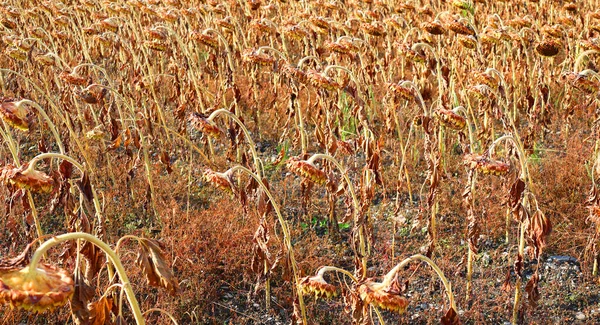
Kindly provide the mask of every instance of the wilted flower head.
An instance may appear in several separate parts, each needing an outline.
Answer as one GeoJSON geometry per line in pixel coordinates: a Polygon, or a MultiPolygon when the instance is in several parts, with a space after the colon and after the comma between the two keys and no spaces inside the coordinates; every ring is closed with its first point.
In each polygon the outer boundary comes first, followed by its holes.
{"type": "Polygon", "coordinates": [[[234,187],[233,182],[229,174],[217,172],[210,169],[206,169],[203,173],[203,178],[204,176],[205,181],[211,184],[219,189],[229,193],[233,193],[234,187]]]}
{"type": "Polygon", "coordinates": [[[192,39],[193,39],[203,44],[212,48],[217,49],[219,45],[219,43],[217,37],[201,32],[193,32],[192,35],[192,39]]]}
{"type": "Polygon", "coordinates": [[[553,39],[542,40],[535,48],[537,52],[537,53],[543,56],[550,57],[557,55],[560,51],[561,46],[560,41],[553,39]]]}
{"type": "Polygon", "coordinates": [[[9,304],[14,308],[21,308],[38,312],[49,310],[62,306],[68,302],[74,292],[74,280],[68,275],[67,271],[47,264],[40,264],[37,269],[33,270],[28,266],[20,270],[16,270],[0,273],[0,304],[9,304]]]}
{"type": "Polygon", "coordinates": [[[13,184],[20,188],[29,190],[33,192],[51,192],[54,182],[52,178],[46,174],[32,168],[28,168],[26,164],[18,168],[10,164],[0,169],[0,180],[13,184]]]}
{"type": "Polygon", "coordinates": [[[452,20],[448,25],[448,29],[449,29],[458,34],[465,35],[475,36],[475,30],[470,26],[458,20],[452,20]]]}
{"type": "Polygon", "coordinates": [[[309,82],[305,72],[293,65],[289,64],[284,64],[282,67],[282,72],[287,76],[292,79],[296,80],[301,83],[306,84],[309,82]]]}
{"type": "Polygon", "coordinates": [[[456,130],[461,130],[465,128],[466,122],[465,118],[453,111],[442,108],[439,108],[436,112],[437,115],[441,124],[449,128],[456,130]]]}
{"type": "Polygon", "coordinates": [[[414,96],[412,88],[402,86],[396,83],[388,83],[387,85],[389,90],[395,95],[405,100],[410,101],[414,99],[414,96]]]}
{"type": "Polygon", "coordinates": [[[299,41],[303,39],[308,36],[308,34],[306,30],[300,26],[298,25],[291,25],[284,28],[284,34],[288,37],[299,41]]]}
{"type": "Polygon", "coordinates": [[[320,33],[322,34],[326,34],[330,28],[330,24],[329,23],[325,18],[321,17],[311,17],[309,20],[314,27],[315,31],[320,33]]]}
{"type": "Polygon", "coordinates": [[[360,297],[365,303],[373,305],[377,307],[401,314],[405,312],[409,302],[405,297],[399,295],[399,291],[390,286],[367,279],[366,281],[359,285],[358,290],[360,297]]]}
{"type": "Polygon", "coordinates": [[[328,298],[334,297],[338,295],[337,288],[333,285],[326,282],[321,274],[317,274],[317,275],[304,278],[300,280],[300,286],[302,290],[303,294],[312,295],[314,294],[315,298],[328,298]]]}
{"type": "Polygon", "coordinates": [[[249,49],[245,49],[242,53],[242,59],[246,62],[250,62],[265,66],[274,64],[275,60],[274,58],[269,55],[250,48],[249,49]]]}
{"type": "Polygon", "coordinates": [[[442,35],[446,33],[446,30],[439,20],[434,20],[434,21],[421,24],[421,28],[422,28],[429,33],[433,35],[442,35]]]}
{"type": "Polygon", "coordinates": [[[471,49],[475,49],[477,46],[477,40],[474,36],[468,35],[458,35],[457,40],[458,38],[459,43],[465,47],[466,48],[471,49]]]}
{"type": "Polygon", "coordinates": [[[385,25],[384,27],[383,23],[376,21],[371,22],[373,23],[367,23],[361,24],[361,28],[362,28],[364,32],[372,36],[380,37],[381,36],[385,36],[386,34],[385,25]]]}
{"type": "Polygon", "coordinates": [[[592,70],[587,70],[579,73],[572,72],[568,72],[563,75],[567,82],[572,85],[572,86],[585,92],[591,94],[598,92],[600,85],[597,81],[593,80],[587,73],[586,71],[590,71],[592,70]]]}
{"type": "Polygon", "coordinates": [[[192,112],[189,117],[190,125],[202,133],[214,138],[218,138],[221,134],[221,130],[211,121],[210,121],[200,114],[198,113],[192,112]]]}
{"type": "Polygon", "coordinates": [[[297,157],[292,157],[287,161],[287,165],[290,170],[294,173],[302,177],[307,178],[317,184],[324,185],[327,183],[327,177],[324,171],[318,169],[315,165],[310,162],[305,160],[301,160],[297,157]]]}
{"type": "Polygon", "coordinates": [[[501,161],[491,159],[484,155],[470,154],[465,156],[464,162],[467,167],[472,169],[476,169],[480,171],[485,174],[490,174],[498,176],[505,175],[510,171],[510,165],[501,161]]]}
{"type": "Polygon", "coordinates": [[[29,130],[30,122],[28,116],[31,111],[26,105],[20,104],[20,102],[9,99],[3,99],[2,103],[0,103],[0,116],[5,122],[14,127],[21,130],[25,131],[29,130]]]}
{"type": "Polygon", "coordinates": [[[325,89],[330,91],[334,91],[342,87],[341,85],[332,79],[323,74],[311,69],[306,74],[307,77],[311,84],[316,87],[325,89]]]}
{"type": "Polygon", "coordinates": [[[87,79],[74,73],[74,72],[69,73],[69,72],[64,71],[60,73],[59,77],[64,81],[69,84],[73,85],[84,86],[88,83],[87,79]]]}

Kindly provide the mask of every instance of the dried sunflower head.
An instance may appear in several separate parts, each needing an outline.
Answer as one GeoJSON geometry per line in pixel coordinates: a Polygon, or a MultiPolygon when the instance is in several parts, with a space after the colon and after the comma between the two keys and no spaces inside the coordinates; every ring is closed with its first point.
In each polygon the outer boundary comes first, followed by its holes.
{"type": "Polygon", "coordinates": [[[421,28],[425,30],[427,32],[433,35],[442,35],[446,33],[446,30],[442,24],[439,20],[434,20],[434,21],[421,24],[421,28]]]}
{"type": "Polygon", "coordinates": [[[308,35],[307,31],[305,29],[298,25],[292,25],[285,27],[284,32],[284,33],[287,37],[295,40],[300,41],[307,37],[308,35]]]}
{"type": "Polygon", "coordinates": [[[410,101],[414,99],[414,94],[412,88],[402,86],[396,83],[388,83],[387,85],[389,90],[396,96],[397,96],[405,100],[410,101]]]}
{"type": "Polygon", "coordinates": [[[460,44],[469,49],[475,49],[477,46],[477,40],[474,36],[468,35],[458,35],[458,37],[457,37],[460,44]]]}
{"type": "Polygon", "coordinates": [[[0,303],[9,305],[14,308],[20,308],[37,312],[41,312],[54,309],[66,304],[72,296],[74,292],[74,281],[69,275],[66,270],[45,264],[40,264],[37,269],[33,270],[28,266],[20,270],[16,270],[0,273],[0,303]]]}
{"type": "Polygon", "coordinates": [[[405,312],[409,302],[404,296],[400,296],[398,292],[389,286],[374,281],[370,279],[368,279],[358,286],[358,292],[361,298],[365,303],[373,305],[377,307],[401,314],[405,312]]]}
{"type": "Polygon", "coordinates": [[[299,82],[305,84],[307,84],[309,81],[306,75],[306,73],[297,67],[293,65],[289,64],[284,64],[282,67],[282,71],[285,75],[291,79],[297,80],[299,82]]]}
{"type": "Polygon", "coordinates": [[[292,157],[287,161],[287,165],[290,170],[295,174],[308,179],[315,183],[322,185],[326,184],[328,180],[325,172],[319,169],[313,164],[308,161],[299,159],[298,157],[292,157]]]}
{"type": "Polygon", "coordinates": [[[203,173],[203,176],[206,181],[214,186],[219,189],[229,193],[233,193],[234,187],[233,182],[229,174],[217,172],[210,169],[206,169],[203,173]]]}
{"type": "Polygon", "coordinates": [[[447,24],[448,29],[458,34],[470,36],[475,36],[476,34],[474,29],[470,26],[466,24],[459,20],[454,20],[447,24]]]}
{"type": "Polygon", "coordinates": [[[216,36],[214,36],[201,32],[193,32],[192,35],[192,39],[214,49],[218,49],[219,45],[219,41],[216,36]]]}
{"type": "Polygon", "coordinates": [[[275,63],[275,59],[269,55],[258,51],[251,48],[247,49],[245,49],[242,53],[242,59],[246,62],[250,62],[265,66],[272,65],[275,63]]]}
{"type": "Polygon", "coordinates": [[[437,117],[438,117],[441,124],[451,129],[457,130],[461,130],[465,128],[466,124],[466,119],[452,110],[448,110],[443,108],[439,108],[436,112],[437,117]]]}
{"type": "Polygon", "coordinates": [[[324,279],[322,275],[318,274],[317,275],[304,278],[300,280],[300,286],[303,294],[310,295],[314,294],[315,298],[327,298],[336,297],[338,294],[337,289],[334,285],[327,283],[324,279]]]}
{"type": "Polygon", "coordinates": [[[561,44],[559,40],[553,39],[548,39],[541,41],[535,48],[537,53],[543,56],[548,57],[552,57],[556,55],[560,52],[561,44]]]}
{"type": "Polygon", "coordinates": [[[27,131],[29,130],[30,122],[29,118],[30,110],[26,105],[20,104],[20,102],[10,99],[3,99],[0,105],[0,117],[8,124],[20,130],[27,131]]]}
{"type": "Polygon", "coordinates": [[[52,190],[54,183],[53,179],[45,173],[38,171],[32,168],[27,168],[26,164],[18,168],[10,164],[9,164],[4,167],[0,168],[0,180],[16,185],[17,187],[35,192],[49,192],[52,190]]]}
{"type": "Polygon", "coordinates": [[[192,112],[189,117],[189,121],[192,127],[196,129],[202,133],[207,135],[213,138],[218,138],[221,134],[221,130],[211,121],[210,121],[200,114],[195,112],[192,112]]]}
{"type": "Polygon", "coordinates": [[[332,79],[317,71],[310,69],[306,74],[309,81],[313,86],[331,91],[334,91],[342,87],[341,85],[332,79]]]}
{"type": "Polygon", "coordinates": [[[69,73],[69,72],[64,71],[60,73],[59,78],[67,83],[71,85],[82,86],[84,86],[88,84],[88,83],[87,79],[74,73],[74,72],[69,73]]]}
{"type": "Polygon", "coordinates": [[[499,176],[506,175],[510,169],[510,165],[501,161],[497,160],[493,160],[485,155],[469,154],[465,156],[464,162],[467,167],[471,169],[476,169],[480,171],[485,174],[489,174],[499,176]]]}

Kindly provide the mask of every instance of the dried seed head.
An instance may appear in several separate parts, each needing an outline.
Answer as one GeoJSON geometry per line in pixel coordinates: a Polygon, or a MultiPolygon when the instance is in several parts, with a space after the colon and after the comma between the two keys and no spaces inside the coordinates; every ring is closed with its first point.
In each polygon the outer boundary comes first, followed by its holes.
{"type": "Polygon", "coordinates": [[[176,23],[179,18],[179,14],[178,10],[177,10],[173,8],[169,9],[163,9],[158,12],[160,18],[165,21],[172,23],[176,23]]]}
{"type": "Polygon", "coordinates": [[[442,35],[446,33],[446,30],[442,24],[439,20],[434,20],[434,21],[421,24],[421,28],[425,30],[427,32],[433,35],[442,35]]]}
{"type": "Polygon", "coordinates": [[[42,312],[55,309],[66,304],[70,299],[74,292],[74,282],[66,270],[62,269],[46,264],[40,264],[36,270],[31,270],[28,266],[20,270],[14,270],[0,274],[0,304],[9,304],[14,308],[20,308],[37,312],[42,312]]]}
{"type": "Polygon", "coordinates": [[[410,101],[414,99],[414,94],[412,88],[402,86],[396,83],[388,83],[387,85],[389,90],[396,96],[397,96],[405,100],[410,101]]]}
{"type": "Polygon", "coordinates": [[[488,157],[484,155],[469,154],[465,156],[464,162],[467,167],[471,169],[476,169],[480,171],[485,174],[489,174],[499,176],[506,175],[510,169],[510,165],[501,161],[497,160],[493,160],[488,157]]]}
{"type": "Polygon", "coordinates": [[[563,9],[569,12],[574,13],[578,10],[577,5],[574,3],[566,3],[563,7],[563,9]]]}
{"type": "Polygon", "coordinates": [[[499,86],[499,82],[494,77],[487,73],[483,72],[477,72],[479,73],[474,73],[473,76],[472,80],[476,83],[485,85],[493,89],[495,89],[499,86]]]}
{"type": "Polygon", "coordinates": [[[88,104],[97,104],[100,100],[102,96],[102,92],[96,92],[86,88],[86,89],[79,90],[74,88],[73,92],[76,96],[84,102],[88,104]]]}
{"type": "Polygon", "coordinates": [[[314,28],[315,31],[322,34],[327,34],[330,28],[331,28],[330,24],[325,18],[321,17],[311,17],[309,20],[314,28]]]}
{"type": "Polygon", "coordinates": [[[105,19],[100,22],[100,26],[106,30],[107,31],[109,31],[115,33],[117,32],[120,24],[118,19],[114,17],[110,17],[105,19]]]}
{"type": "Polygon", "coordinates": [[[335,286],[328,283],[323,279],[322,275],[318,274],[314,276],[306,277],[300,280],[300,286],[303,294],[310,295],[314,295],[316,299],[321,298],[325,298],[329,299],[338,295],[337,289],[335,286]]]}
{"type": "Polygon", "coordinates": [[[206,181],[207,182],[219,189],[229,193],[233,193],[234,186],[231,178],[229,174],[224,173],[216,172],[210,169],[206,169],[203,173],[203,176],[206,181]]]}
{"type": "Polygon", "coordinates": [[[552,39],[548,39],[540,42],[535,48],[538,54],[539,54],[546,57],[552,57],[556,55],[560,52],[561,44],[559,40],[552,39]]]}
{"type": "Polygon", "coordinates": [[[24,39],[22,40],[18,40],[15,45],[21,50],[27,52],[31,50],[34,44],[34,41],[30,39],[24,39]]]}
{"type": "Polygon", "coordinates": [[[421,63],[425,63],[427,59],[426,55],[422,52],[420,51],[416,51],[411,48],[407,46],[402,46],[402,50],[401,48],[402,53],[406,56],[406,58],[414,62],[421,63]]]}
{"type": "Polygon", "coordinates": [[[351,51],[349,47],[339,42],[326,42],[325,47],[331,52],[335,52],[337,53],[346,55],[351,53],[351,51]]]}
{"type": "Polygon", "coordinates": [[[32,169],[28,169],[26,164],[18,168],[10,164],[0,169],[0,180],[13,184],[20,188],[35,192],[50,192],[54,184],[53,179],[45,173],[32,169]]]}
{"type": "Polygon", "coordinates": [[[56,65],[56,56],[50,53],[45,53],[47,54],[40,55],[36,55],[35,57],[35,61],[45,66],[52,66],[56,65]]]}
{"type": "Polygon", "coordinates": [[[259,52],[258,51],[251,48],[247,49],[245,49],[242,53],[242,57],[243,61],[257,64],[265,66],[273,65],[275,63],[275,59],[271,56],[265,53],[259,52]]]}
{"type": "Polygon", "coordinates": [[[365,23],[361,24],[361,27],[364,32],[372,36],[379,37],[385,36],[386,32],[384,24],[378,21],[374,21],[370,23],[365,23]]]}
{"type": "Polygon", "coordinates": [[[71,85],[80,86],[84,86],[88,84],[88,83],[87,79],[74,73],[74,72],[69,73],[65,71],[64,71],[60,73],[59,78],[67,83],[71,85]]]}
{"type": "Polygon", "coordinates": [[[246,2],[248,6],[251,10],[255,10],[259,9],[262,3],[261,0],[247,0],[246,2]]]}
{"type": "Polygon", "coordinates": [[[159,41],[164,41],[167,39],[168,35],[166,31],[162,28],[159,28],[153,27],[152,28],[148,28],[146,29],[146,33],[150,39],[161,40],[159,41]]]}
{"type": "Polygon", "coordinates": [[[580,73],[568,72],[563,75],[566,81],[572,86],[585,92],[589,94],[593,94],[599,91],[600,86],[598,82],[589,77],[586,73],[580,73]]]}
{"type": "Polygon", "coordinates": [[[359,285],[358,290],[360,297],[365,303],[373,305],[377,307],[401,314],[405,312],[409,302],[405,297],[401,296],[396,292],[390,288],[385,286],[381,283],[375,282],[369,279],[368,278],[365,282],[359,285]]]}
{"type": "Polygon", "coordinates": [[[507,21],[508,26],[510,26],[517,29],[521,29],[525,27],[531,27],[532,25],[532,21],[530,16],[525,16],[527,17],[518,17],[507,21]]]}
{"type": "Polygon", "coordinates": [[[306,74],[309,81],[313,86],[331,91],[335,91],[341,87],[341,85],[332,79],[317,71],[310,69],[306,74]]]}
{"type": "Polygon", "coordinates": [[[8,19],[10,18],[5,17],[0,20],[0,23],[5,27],[12,30],[17,28],[17,24],[12,20],[8,19]]]}
{"type": "Polygon", "coordinates": [[[466,119],[455,112],[451,110],[448,110],[443,108],[439,108],[436,112],[437,117],[438,117],[441,124],[451,129],[457,130],[461,130],[465,128],[466,124],[466,119]]]}
{"type": "Polygon", "coordinates": [[[234,24],[233,23],[233,18],[230,16],[228,16],[222,19],[216,19],[215,22],[217,25],[225,29],[230,30],[234,30],[235,28],[234,24]]]}
{"type": "Polygon", "coordinates": [[[189,121],[192,127],[196,129],[200,132],[210,137],[214,138],[218,138],[221,134],[221,130],[211,121],[210,121],[200,114],[195,112],[192,112],[189,117],[189,121]]]}
{"type": "Polygon", "coordinates": [[[292,39],[300,41],[307,37],[309,35],[308,34],[305,29],[298,25],[291,25],[284,28],[284,34],[288,37],[292,39]]]}
{"type": "Polygon", "coordinates": [[[473,86],[468,86],[467,91],[475,95],[481,100],[493,99],[495,98],[495,94],[491,91],[490,92],[490,87],[486,87],[488,86],[481,84],[473,86]]]}
{"type": "Polygon", "coordinates": [[[146,41],[145,40],[144,45],[153,50],[161,52],[165,51],[167,48],[167,44],[164,42],[155,39],[155,40],[150,41],[146,41]]]}
{"type": "Polygon", "coordinates": [[[266,22],[268,21],[264,19],[256,19],[250,22],[250,27],[251,27],[261,32],[265,33],[270,34],[275,32],[275,30],[270,23],[266,22]]]}
{"type": "Polygon", "coordinates": [[[0,104],[0,117],[8,124],[20,130],[27,131],[29,130],[30,121],[29,120],[30,109],[25,105],[23,105],[18,102],[11,99],[4,98],[0,104]]]}
{"type": "Polygon", "coordinates": [[[475,30],[470,26],[458,20],[454,20],[449,23],[447,27],[454,32],[458,34],[464,35],[475,36],[475,30]]]}
{"type": "Polygon", "coordinates": [[[458,35],[458,37],[457,37],[460,44],[469,49],[475,49],[477,46],[477,40],[474,36],[468,35],[458,35]]]}
{"type": "Polygon", "coordinates": [[[304,84],[308,84],[309,82],[308,77],[307,79],[306,73],[295,66],[290,64],[284,64],[282,67],[282,71],[288,78],[293,79],[299,82],[304,84]]]}
{"type": "Polygon", "coordinates": [[[12,47],[6,49],[6,54],[10,57],[16,60],[21,61],[26,61],[28,57],[28,53],[18,48],[12,47]]]}
{"type": "Polygon", "coordinates": [[[324,171],[321,170],[311,163],[305,160],[301,160],[297,157],[291,157],[287,163],[287,167],[295,174],[301,177],[306,178],[317,184],[324,185],[326,184],[328,180],[327,176],[324,171]]]}
{"type": "Polygon", "coordinates": [[[198,32],[193,32],[192,35],[192,39],[193,39],[209,47],[216,49],[218,49],[219,45],[219,42],[216,36],[213,36],[209,34],[198,32]]]}

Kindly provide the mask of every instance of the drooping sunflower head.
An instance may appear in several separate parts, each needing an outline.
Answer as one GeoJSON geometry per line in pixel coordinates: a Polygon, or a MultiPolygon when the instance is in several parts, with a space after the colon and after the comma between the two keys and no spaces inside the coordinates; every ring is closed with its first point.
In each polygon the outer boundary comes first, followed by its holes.
{"type": "Polygon", "coordinates": [[[373,305],[377,307],[401,314],[405,312],[409,302],[408,299],[402,296],[397,292],[388,286],[385,286],[384,284],[368,279],[358,286],[358,292],[361,298],[365,303],[373,305]]]}
{"type": "Polygon", "coordinates": [[[326,282],[322,276],[323,275],[316,274],[318,275],[306,277],[300,280],[300,287],[303,293],[307,295],[313,295],[317,298],[329,298],[337,296],[338,294],[337,288],[333,285],[326,282]]]}
{"type": "Polygon", "coordinates": [[[302,177],[310,180],[317,184],[324,185],[327,183],[327,176],[325,172],[319,169],[313,164],[308,161],[299,159],[298,157],[292,157],[287,161],[287,165],[290,170],[295,174],[302,177]]]}
{"type": "Polygon", "coordinates": [[[28,266],[22,269],[0,273],[0,304],[8,304],[14,308],[20,308],[37,312],[41,312],[54,309],[61,306],[65,305],[73,295],[75,289],[73,280],[66,270],[45,264],[41,264],[34,270],[28,266]]]}
{"type": "Polygon", "coordinates": [[[20,130],[24,131],[28,131],[30,126],[29,115],[31,112],[29,108],[25,105],[21,104],[17,101],[10,99],[4,99],[0,105],[0,117],[8,124],[20,130]]]}

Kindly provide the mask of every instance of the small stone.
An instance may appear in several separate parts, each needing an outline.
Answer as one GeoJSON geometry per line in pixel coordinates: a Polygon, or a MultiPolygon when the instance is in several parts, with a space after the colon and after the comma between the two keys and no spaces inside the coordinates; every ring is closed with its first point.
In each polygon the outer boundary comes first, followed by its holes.
{"type": "Polygon", "coordinates": [[[580,320],[584,320],[586,319],[586,315],[582,312],[577,312],[575,316],[576,318],[576,319],[580,320]]]}

